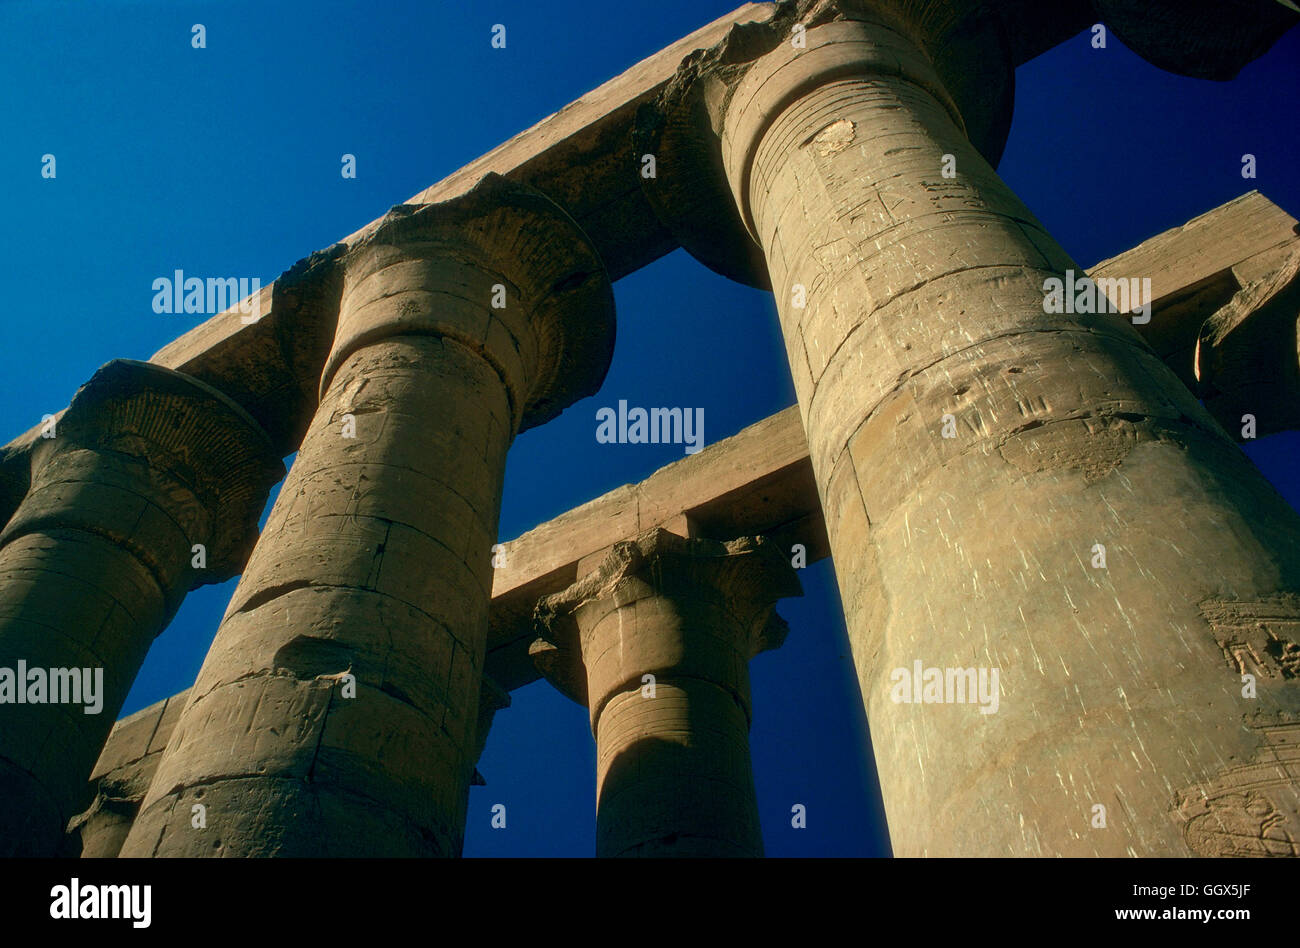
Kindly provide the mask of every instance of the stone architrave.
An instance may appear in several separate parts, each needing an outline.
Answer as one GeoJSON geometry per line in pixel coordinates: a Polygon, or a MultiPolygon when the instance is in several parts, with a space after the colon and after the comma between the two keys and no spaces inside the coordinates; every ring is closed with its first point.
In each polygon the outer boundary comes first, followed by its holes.
{"type": "Polygon", "coordinates": [[[748,537],[726,542],[683,538],[657,527],[631,541],[618,542],[597,568],[566,590],[541,600],[536,613],[540,636],[530,649],[540,670],[563,693],[588,708],[597,747],[597,855],[604,857],[761,857],[762,846],[748,741],[751,713],[748,662],[760,651],[781,645],[788,625],[772,611],[776,599],[803,594],[787,555],[765,539],[748,537]]]}
{"type": "Polygon", "coordinates": [[[1208,409],[1231,435],[1254,438],[1300,428],[1300,250],[1293,251],[1276,271],[1243,287],[1201,326],[1196,343],[1194,366],[1199,392],[1208,409]]]}
{"type": "MultiPolygon", "coordinates": [[[[1009,111],[979,99],[1010,91],[1010,82],[952,85],[968,65],[992,75],[998,46],[935,42],[937,4],[823,3],[782,4],[768,23],[737,26],[719,46],[691,55],[661,98],[640,116],[641,150],[657,155],[659,175],[642,186],[683,245],[724,273],[773,289],[822,503],[873,743],[894,850],[897,855],[1188,855],[1183,788],[1213,785],[1233,760],[1251,760],[1271,740],[1252,723],[1252,712],[1300,710],[1300,687],[1282,675],[1260,679],[1256,695],[1224,656],[1202,604],[1281,602],[1300,588],[1300,519],[1141,339],[1125,313],[1100,313],[1096,294],[1052,300],[1055,288],[1085,276],[985,160],[1001,150],[988,118],[1009,111]],[[976,700],[976,680],[997,685],[976,700]]],[[[1275,812],[1295,812],[1300,785],[1278,768],[1267,789],[1275,812]]]]}
{"type": "Polygon", "coordinates": [[[327,856],[456,856],[461,851],[467,798],[481,735],[479,699],[497,524],[507,448],[518,431],[540,423],[600,386],[613,349],[613,300],[603,265],[580,229],[561,209],[536,191],[489,174],[469,193],[441,204],[397,207],[342,258],[343,286],[337,333],[320,381],[320,404],[122,850],[122,855],[327,856]],[[194,828],[192,814],[202,812],[207,827],[194,828]]]}
{"type": "Polygon", "coordinates": [[[118,360],[104,365],[82,388],[32,453],[31,488],[0,536],[0,798],[0,855],[51,856],[59,849],[68,820],[86,806],[90,774],[153,639],[166,627],[189,589],[230,578],[240,570],[257,535],[257,522],[270,488],[285,472],[262,429],[233,401],[197,379],[148,363],[118,360]]]}

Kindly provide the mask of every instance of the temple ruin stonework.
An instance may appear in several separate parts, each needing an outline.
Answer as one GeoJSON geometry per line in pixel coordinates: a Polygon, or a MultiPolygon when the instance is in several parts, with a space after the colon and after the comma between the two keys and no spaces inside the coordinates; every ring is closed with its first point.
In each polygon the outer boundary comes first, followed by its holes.
{"type": "Polygon", "coordinates": [[[907,856],[1300,856],[1300,518],[1238,447],[1243,438],[1300,428],[1300,224],[1255,191],[1087,270],[1071,258],[995,172],[1010,128],[1015,67],[1099,22],[1152,64],[1178,74],[1228,81],[1300,19],[1291,3],[1249,0],[1226,18],[1202,0],[789,0],[747,5],[691,34],[340,241],[297,262],[248,306],[215,316],[142,362],[117,359],[95,372],[59,415],[0,448],[0,668],[96,669],[104,714],[47,702],[0,705],[0,854],[10,856],[460,856],[468,795],[491,723],[513,690],[542,678],[587,710],[596,748],[597,856],[762,856],[750,750],[749,660],[791,635],[778,602],[803,593],[789,551],[833,562],[895,854],[907,856]],[[497,534],[507,456],[514,438],[601,389],[616,343],[613,283],[679,246],[723,276],[772,292],[798,404],[504,543],[497,534]],[[112,724],[151,645],[192,588],[240,576],[199,676],[188,690],[112,724]],[[1090,305],[1049,305],[1052,283],[1101,288],[1090,305]],[[1088,831],[1096,806],[1108,812],[1108,832],[1088,831]],[[219,834],[192,832],[196,805],[219,834]],[[264,529],[257,519],[283,477],[264,529]]]}

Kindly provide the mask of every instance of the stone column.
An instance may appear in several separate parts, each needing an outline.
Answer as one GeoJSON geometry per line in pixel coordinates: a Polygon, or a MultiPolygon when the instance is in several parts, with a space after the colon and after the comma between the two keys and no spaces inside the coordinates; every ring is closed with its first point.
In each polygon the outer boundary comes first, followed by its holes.
{"type": "Polygon", "coordinates": [[[659,180],[644,182],[685,244],[716,248],[725,229],[699,216],[703,195],[730,190],[735,251],[717,266],[749,281],[746,247],[761,247],[779,314],[823,505],[896,855],[1172,855],[1206,851],[1183,803],[1218,794],[1222,806],[1261,812],[1254,833],[1287,819],[1300,839],[1298,770],[1271,749],[1300,735],[1294,723],[1266,732],[1252,712],[1285,713],[1300,708],[1300,684],[1288,660],[1300,643],[1300,520],[1120,315],[1050,312],[1048,280],[1084,274],[997,176],[983,156],[1001,149],[977,117],[1006,111],[970,101],[979,88],[951,91],[939,76],[960,74],[963,47],[924,42],[929,20],[879,19],[850,4],[784,4],[771,24],[737,27],[718,48],[695,54],[641,124],[658,156],[659,180]],[[1247,638],[1257,694],[1242,682],[1247,638]]]}
{"type": "Polygon", "coordinates": [[[506,451],[516,432],[548,419],[600,386],[613,348],[613,302],[603,265],[581,231],[561,209],[536,192],[490,174],[467,194],[444,203],[395,209],[343,257],[344,284],[335,340],[320,381],[320,404],[187,703],[122,855],[455,856],[461,851],[467,796],[477,752],[479,699],[491,585],[491,547],[496,535],[506,451]],[[194,827],[194,813],[203,813],[207,828],[194,827]]]}
{"type": "Polygon", "coordinates": [[[234,576],[247,557],[270,486],[284,474],[263,431],[239,406],[211,387],[188,376],[152,364],[119,360],[104,365],[78,392],[48,437],[33,445],[31,488],[0,537],[0,800],[0,855],[49,856],[58,851],[67,822],[88,803],[88,778],[154,637],[168,624],[188,589],[234,576]]]}
{"type": "Polygon", "coordinates": [[[725,543],[680,537],[657,528],[630,541],[618,543],[594,571],[563,592],[544,598],[537,609],[540,636],[530,650],[541,671],[563,693],[588,708],[597,747],[597,855],[633,857],[761,857],[762,847],[748,742],[751,708],[747,662],[760,651],[781,645],[788,629],[772,609],[776,599],[803,593],[786,555],[762,538],[743,538],[725,543]]]}

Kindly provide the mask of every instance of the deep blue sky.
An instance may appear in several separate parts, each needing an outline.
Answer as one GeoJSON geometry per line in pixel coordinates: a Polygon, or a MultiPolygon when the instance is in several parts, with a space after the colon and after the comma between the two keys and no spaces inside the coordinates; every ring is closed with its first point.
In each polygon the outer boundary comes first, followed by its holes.
{"type": "MultiPolygon", "coordinates": [[[[4,186],[0,275],[10,289],[0,381],[10,437],[62,407],[97,366],[114,357],[147,358],[202,317],[153,314],[151,282],[179,268],[197,276],[259,276],[265,283],[312,250],[321,249],[638,61],[737,5],[733,1],[661,0],[622,3],[144,2],[46,2],[0,3],[0,180],[4,186]],[[340,178],[343,153],[357,155],[358,178],[340,178]],[[490,48],[494,23],[507,25],[507,49],[490,48]],[[194,23],[207,27],[207,49],[190,48],[194,23]],[[46,152],[57,158],[56,180],[39,175],[46,152]]],[[[1000,172],[1079,263],[1088,266],[1255,187],[1293,214],[1300,213],[1295,100],[1300,33],[1294,31],[1236,80],[1224,85],[1177,77],[1145,64],[1114,39],[1098,51],[1083,33],[1018,70],[1015,121],[1000,172]],[[1258,180],[1239,176],[1244,152],[1258,156],[1258,180]]],[[[794,402],[771,298],[713,275],[680,251],[617,283],[618,348],[603,392],[517,440],[509,460],[500,532],[503,540],[682,456],[680,446],[596,444],[594,410],[625,397],[631,405],[703,406],[708,444],[794,402]]],[[[755,773],[769,855],[887,855],[862,713],[829,562],[804,571],[805,597],[780,606],[793,628],[786,646],[753,662],[755,773]],[[807,829],[790,828],[789,809],[797,802],[808,807],[807,829]]],[[[515,693],[513,707],[499,714],[480,767],[489,785],[471,792],[466,855],[590,855],[594,850],[593,750],[585,712],[538,682],[515,693]],[[490,807],[507,804],[507,829],[489,829],[490,807]]],[[[195,592],[156,644],[123,710],[128,714],[191,684],[234,583],[195,592]]],[[[1300,503],[1296,435],[1265,439],[1247,450],[1294,505],[1300,503]]]]}

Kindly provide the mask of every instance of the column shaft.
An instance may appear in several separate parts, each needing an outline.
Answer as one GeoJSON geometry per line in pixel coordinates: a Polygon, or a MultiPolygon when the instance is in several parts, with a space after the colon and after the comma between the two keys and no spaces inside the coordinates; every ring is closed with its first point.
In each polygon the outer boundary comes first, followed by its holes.
{"type": "MultiPolygon", "coordinates": [[[[1243,700],[1240,670],[1226,657],[1206,607],[1271,601],[1288,624],[1300,617],[1290,591],[1300,590],[1299,519],[1120,316],[1046,314],[1044,280],[1078,269],[967,141],[935,81],[906,39],[874,24],[836,24],[810,33],[806,60],[780,49],[749,72],[731,103],[722,144],[734,191],[766,254],[823,504],[897,855],[1167,855],[1188,853],[1178,801],[1213,779],[1228,778],[1267,741],[1244,717],[1258,707],[1297,709],[1300,696],[1280,673],[1265,681],[1259,701],[1243,700]],[[924,667],[1000,670],[1000,706],[904,702],[896,670],[924,667]],[[778,107],[773,101],[783,76],[810,86],[778,107]],[[1095,543],[1106,547],[1106,568],[1093,568],[1095,543]],[[1108,814],[1108,829],[1092,828],[1099,803],[1108,814]],[[955,180],[941,170],[955,158],[955,180]]],[[[1298,781],[1281,764],[1265,768],[1263,790],[1278,811],[1296,813],[1298,781]]]]}
{"type": "MultiPolygon", "coordinates": [[[[82,688],[95,689],[99,710],[92,713],[86,703],[5,704],[0,710],[0,788],[6,804],[0,816],[0,855],[54,856],[68,820],[86,803],[86,781],[152,641],[168,618],[158,580],[134,555],[105,537],[77,530],[53,529],[23,536],[0,548],[0,667],[16,672],[19,667],[48,674],[55,669],[68,669],[83,701],[88,700],[82,688]]],[[[27,681],[14,681],[15,687],[25,688],[27,681]]]]}
{"type": "Polygon", "coordinates": [[[993,42],[969,43],[979,17],[959,29],[928,5],[869,5],[847,0],[783,2],[766,24],[738,24],[716,47],[689,56],[657,102],[638,116],[639,146],[676,171],[642,185],[680,242],[723,273],[773,289],[824,512],[895,850],[898,855],[1145,855],[1242,853],[1275,847],[1280,825],[1300,839],[1300,758],[1277,750],[1298,744],[1300,703],[1291,656],[1300,652],[1300,520],[1136,332],[1127,315],[1102,310],[1079,268],[999,178],[984,157],[1000,152],[998,116],[1009,115],[1010,67],[993,42]],[[754,267],[752,248],[761,248],[767,273],[754,267]]]}
{"type": "Polygon", "coordinates": [[[749,720],[730,692],[714,684],[685,677],[667,677],[656,680],[654,698],[644,696],[639,678],[605,704],[593,728],[597,746],[597,856],[694,857],[760,857],[763,850],[748,738],[749,720]]]}
{"type": "Polygon", "coordinates": [[[321,381],[321,402],[129,834],[122,855],[323,856],[456,856],[461,851],[468,791],[480,746],[479,702],[491,585],[491,566],[507,448],[520,427],[540,422],[600,382],[612,347],[612,300],[602,267],[575,224],[537,193],[490,176],[467,195],[439,205],[397,208],[346,256],[338,329],[321,381]],[[192,825],[197,806],[206,816],[206,826],[192,825]]]}
{"type": "Polygon", "coordinates": [[[463,818],[479,680],[484,651],[491,562],[480,554],[493,543],[509,423],[505,394],[489,365],[455,341],[432,336],[395,336],[360,349],[342,363],[308,430],[260,542],[234,596],[124,852],[143,855],[146,840],[161,854],[219,850],[220,855],[456,855],[463,818]],[[210,833],[196,833],[187,816],[196,802],[222,818],[210,833]],[[342,438],[345,414],[356,418],[357,438],[342,438]],[[343,697],[347,674],[355,676],[355,697],[343,697]]]}

